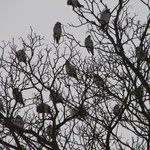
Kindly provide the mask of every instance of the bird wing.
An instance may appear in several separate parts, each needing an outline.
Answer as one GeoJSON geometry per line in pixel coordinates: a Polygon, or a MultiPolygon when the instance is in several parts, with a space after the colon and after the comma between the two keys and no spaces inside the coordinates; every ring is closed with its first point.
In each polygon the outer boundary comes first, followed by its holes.
{"type": "Polygon", "coordinates": [[[54,35],[57,36],[61,36],[62,31],[60,26],[56,25],[55,24],[54,31],[54,35]]]}

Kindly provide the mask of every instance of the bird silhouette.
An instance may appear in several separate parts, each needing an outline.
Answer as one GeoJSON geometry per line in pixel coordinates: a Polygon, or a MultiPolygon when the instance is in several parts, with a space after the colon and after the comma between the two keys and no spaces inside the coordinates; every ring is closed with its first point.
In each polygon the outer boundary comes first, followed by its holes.
{"type": "Polygon", "coordinates": [[[49,105],[45,104],[46,103],[42,103],[38,105],[36,109],[37,112],[40,113],[44,113],[51,114],[51,111],[49,110],[51,110],[49,105]]]}
{"type": "Polygon", "coordinates": [[[87,51],[93,55],[94,55],[94,51],[93,42],[91,39],[91,36],[89,34],[85,39],[84,43],[87,50],[87,51]]]}
{"type": "Polygon", "coordinates": [[[78,79],[76,69],[76,67],[75,66],[71,64],[69,60],[66,60],[65,67],[66,65],[66,71],[68,75],[69,76],[75,78],[77,81],[78,79]]]}
{"type": "Polygon", "coordinates": [[[27,58],[26,54],[24,50],[19,50],[17,51],[16,52],[16,56],[19,62],[24,62],[27,66],[27,58]]]}
{"type": "Polygon", "coordinates": [[[23,101],[23,97],[21,91],[20,92],[18,88],[14,88],[12,91],[13,97],[16,101],[18,103],[22,104],[24,107],[25,105],[23,101]]]}
{"type": "Polygon", "coordinates": [[[53,29],[53,33],[54,41],[56,40],[56,43],[59,44],[60,38],[62,33],[61,24],[60,22],[57,22],[54,27],[53,29]]]}

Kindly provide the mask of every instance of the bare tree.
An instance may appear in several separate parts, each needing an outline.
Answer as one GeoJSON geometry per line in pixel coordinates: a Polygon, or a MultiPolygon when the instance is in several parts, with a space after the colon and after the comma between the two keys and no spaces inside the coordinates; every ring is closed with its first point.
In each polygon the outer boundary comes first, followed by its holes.
{"type": "MultiPolygon", "coordinates": [[[[59,34],[59,44],[54,41],[50,47],[44,43],[44,37],[40,36],[33,32],[32,27],[27,39],[20,38],[22,47],[18,48],[13,38],[12,42],[5,42],[1,45],[0,72],[0,145],[2,149],[28,149],[69,150],[79,149],[84,150],[150,150],[150,83],[149,79],[150,65],[150,56],[149,52],[150,46],[150,18],[148,15],[146,23],[138,20],[138,16],[129,13],[130,9],[130,0],[119,0],[114,8],[109,8],[104,0],[92,0],[81,2],[69,0],[68,4],[73,7],[74,13],[78,16],[79,24],[75,25],[69,24],[70,27],[76,29],[84,27],[88,32],[88,36],[90,39],[90,43],[84,39],[81,43],[78,39],[60,23],[59,30],[62,34],[59,34]]],[[[146,9],[150,9],[150,1],[139,0],[146,9]]]]}

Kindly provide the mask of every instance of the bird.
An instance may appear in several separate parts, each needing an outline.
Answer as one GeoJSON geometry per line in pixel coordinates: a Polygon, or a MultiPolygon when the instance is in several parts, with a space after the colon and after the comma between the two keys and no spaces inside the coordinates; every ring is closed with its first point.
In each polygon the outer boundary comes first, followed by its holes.
{"type": "Polygon", "coordinates": [[[77,119],[81,120],[83,117],[83,120],[86,114],[86,109],[84,105],[82,105],[80,106],[75,108],[75,107],[68,106],[70,107],[70,109],[71,117],[76,116],[77,119]]]}
{"type": "Polygon", "coordinates": [[[16,101],[17,102],[23,105],[24,107],[25,105],[23,101],[23,97],[21,91],[20,92],[18,88],[14,88],[12,91],[13,97],[16,101]]]}
{"type": "Polygon", "coordinates": [[[69,107],[72,108],[70,110],[71,116],[73,116],[77,114],[79,110],[77,108],[73,108],[69,107]]]}
{"type": "Polygon", "coordinates": [[[136,49],[136,56],[138,60],[145,60],[146,56],[145,52],[142,50],[142,46],[138,46],[134,49],[136,49]]]}
{"type": "Polygon", "coordinates": [[[143,86],[141,86],[137,87],[137,88],[134,92],[136,98],[138,99],[142,99],[144,95],[144,93],[143,86]]]}
{"type": "Polygon", "coordinates": [[[94,55],[94,51],[93,42],[91,39],[91,36],[89,34],[85,39],[84,43],[86,48],[87,48],[87,50],[90,54],[90,51],[92,55],[94,55]]]}
{"type": "Polygon", "coordinates": [[[22,144],[21,146],[22,150],[26,150],[26,149],[22,144]]]}
{"type": "Polygon", "coordinates": [[[66,60],[65,67],[66,67],[66,71],[68,75],[69,76],[75,78],[77,81],[78,79],[76,69],[76,67],[75,66],[71,64],[69,60],[66,60]]]}
{"type": "Polygon", "coordinates": [[[55,26],[54,24],[53,32],[54,42],[56,39],[56,43],[59,44],[60,38],[62,33],[61,24],[60,22],[56,22],[55,26]]]}
{"type": "Polygon", "coordinates": [[[93,78],[93,81],[98,87],[104,87],[105,82],[104,81],[99,75],[94,73],[93,76],[94,80],[93,78]]]}
{"type": "Polygon", "coordinates": [[[21,116],[19,115],[18,115],[14,118],[16,119],[12,119],[14,120],[12,121],[14,125],[16,125],[18,127],[22,128],[23,130],[24,126],[24,122],[21,116]]]}
{"type": "Polygon", "coordinates": [[[22,49],[17,51],[16,52],[16,56],[19,62],[24,62],[27,66],[27,59],[25,51],[22,49]]]}
{"type": "Polygon", "coordinates": [[[111,16],[110,11],[110,9],[106,8],[102,13],[100,19],[101,24],[102,28],[104,28],[108,25],[110,18],[110,14],[111,16]]]}
{"type": "Polygon", "coordinates": [[[67,5],[73,6],[72,0],[67,0],[67,5]]]}
{"type": "Polygon", "coordinates": [[[46,130],[47,135],[51,138],[53,133],[53,128],[51,124],[49,125],[48,126],[46,130]]]}
{"type": "Polygon", "coordinates": [[[44,103],[39,104],[36,108],[36,111],[39,113],[44,113],[51,114],[50,106],[44,103]]]}
{"type": "Polygon", "coordinates": [[[80,8],[84,7],[84,6],[80,4],[78,0],[68,0],[67,3],[67,5],[70,5],[74,8],[72,9],[76,8],[80,8]]]}
{"type": "Polygon", "coordinates": [[[63,103],[63,98],[61,94],[59,93],[58,92],[58,91],[53,90],[55,89],[51,89],[50,92],[50,99],[55,103],[63,103]]]}
{"type": "Polygon", "coordinates": [[[0,97],[0,111],[3,111],[5,114],[5,111],[2,100],[0,97]]]}
{"type": "Polygon", "coordinates": [[[120,106],[117,104],[116,104],[113,109],[113,112],[116,116],[119,115],[120,111],[120,106]]]}
{"type": "Polygon", "coordinates": [[[136,55],[137,59],[140,59],[141,58],[142,48],[143,47],[140,46],[136,47],[136,55]]]}

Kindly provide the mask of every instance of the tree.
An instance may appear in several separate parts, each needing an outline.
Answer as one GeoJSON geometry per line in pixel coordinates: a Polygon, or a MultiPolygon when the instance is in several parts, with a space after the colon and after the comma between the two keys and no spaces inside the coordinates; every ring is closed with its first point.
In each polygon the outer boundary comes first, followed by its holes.
{"type": "MultiPolygon", "coordinates": [[[[130,0],[119,0],[115,7],[110,9],[110,19],[108,23],[104,22],[100,16],[109,7],[104,1],[90,1],[81,3],[85,7],[75,7],[72,11],[77,14],[80,25],[69,25],[73,28],[78,28],[85,27],[94,44],[94,57],[90,54],[84,54],[85,50],[87,52],[84,41],[80,42],[69,32],[62,26],[63,33],[58,44],[55,43],[50,47],[44,44],[44,37],[40,36],[33,32],[32,27],[27,39],[20,38],[23,48],[23,60],[15,53],[20,50],[15,44],[14,40],[8,43],[4,42],[1,46],[1,55],[0,84],[1,88],[0,92],[1,106],[5,111],[0,111],[0,147],[4,149],[41,149],[58,150],[65,149],[70,150],[74,149],[107,150],[142,150],[150,150],[150,90],[149,86],[150,56],[149,52],[150,44],[150,35],[149,33],[150,19],[147,15],[147,21],[143,23],[136,19],[138,16],[128,13],[130,9],[130,0]],[[18,98],[22,93],[23,102],[23,106],[16,97],[15,100],[12,93],[14,88],[18,88],[18,98]],[[66,62],[69,62],[75,76],[72,75],[70,69],[68,73],[66,71],[66,62]]],[[[145,8],[150,9],[149,1],[140,0],[141,5],[145,5],[145,8]]]]}

